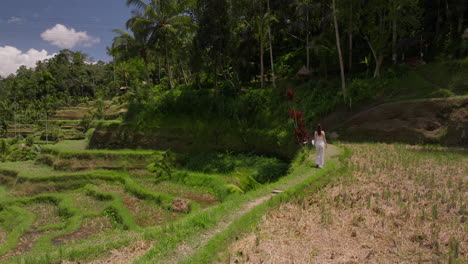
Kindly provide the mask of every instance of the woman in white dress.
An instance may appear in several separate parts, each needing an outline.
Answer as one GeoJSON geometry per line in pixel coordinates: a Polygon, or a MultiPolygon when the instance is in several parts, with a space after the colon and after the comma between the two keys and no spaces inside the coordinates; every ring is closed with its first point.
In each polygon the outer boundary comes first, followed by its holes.
{"type": "Polygon", "coordinates": [[[317,129],[314,133],[314,143],[316,150],[316,167],[319,168],[323,168],[324,164],[325,149],[327,145],[325,131],[323,131],[320,124],[317,124],[317,129]]]}

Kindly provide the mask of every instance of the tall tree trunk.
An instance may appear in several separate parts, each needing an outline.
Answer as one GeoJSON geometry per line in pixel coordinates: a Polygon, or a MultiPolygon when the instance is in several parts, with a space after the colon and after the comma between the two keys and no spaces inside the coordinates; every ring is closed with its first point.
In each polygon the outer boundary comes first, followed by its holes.
{"type": "Polygon", "coordinates": [[[307,55],[306,64],[307,70],[311,69],[310,68],[310,54],[309,39],[310,33],[308,29],[309,25],[309,11],[307,8],[306,13],[306,32],[307,30],[306,37],[306,57],[307,55]]]}
{"type": "Polygon", "coordinates": [[[146,77],[146,85],[149,90],[150,98],[150,102],[153,103],[154,103],[154,93],[152,88],[152,84],[150,80],[150,77],[148,67],[148,62],[146,58],[144,60],[145,73],[146,77]]]}
{"type": "Polygon", "coordinates": [[[458,35],[463,34],[464,30],[463,26],[464,20],[464,15],[466,11],[466,4],[467,6],[466,2],[463,7],[460,7],[462,10],[459,11],[457,31],[458,35]]]}
{"type": "Polygon", "coordinates": [[[350,1],[351,6],[350,7],[348,31],[348,55],[348,72],[349,74],[352,72],[352,68],[353,60],[352,62],[353,54],[353,25],[352,27],[353,19],[353,1],[350,1]]]}
{"type": "Polygon", "coordinates": [[[372,76],[375,78],[379,76],[380,74],[381,65],[382,65],[384,57],[383,55],[377,54],[376,50],[375,50],[367,37],[365,37],[366,40],[371,50],[375,63],[374,75],[372,76]]]}
{"type": "Polygon", "coordinates": [[[260,20],[259,31],[260,59],[260,73],[261,87],[263,90],[264,86],[264,57],[263,59],[264,53],[264,38],[263,40],[264,34],[264,20],[263,7],[263,3],[264,2],[260,1],[260,11],[259,16],[260,20]]]}
{"type": "Polygon", "coordinates": [[[264,51],[263,36],[263,18],[262,18],[260,34],[260,69],[261,87],[263,90],[264,86],[264,57],[263,59],[264,51]]]}
{"type": "Polygon", "coordinates": [[[14,118],[14,127],[15,125],[14,132],[16,138],[17,136],[17,117],[16,119],[17,110],[16,97],[15,99],[15,103],[14,118]]]}
{"type": "Polygon", "coordinates": [[[342,88],[343,98],[346,104],[346,85],[345,80],[344,65],[341,50],[340,40],[339,35],[339,31],[337,19],[336,10],[335,0],[333,0],[332,4],[333,12],[333,17],[335,29],[336,42],[338,53],[340,65],[341,80],[342,84],[342,88]]]}
{"type": "Polygon", "coordinates": [[[350,32],[348,34],[349,44],[348,51],[348,61],[349,65],[348,66],[348,73],[350,73],[352,72],[353,60],[353,34],[354,33],[350,32]]]}
{"type": "Polygon", "coordinates": [[[169,59],[168,46],[167,40],[167,36],[166,35],[165,44],[165,53],[166,67],[168,76],[169,86],[170,89],[173,89],[172,72],[169,59]]]}
{"type": "MultiPolygon", "coordinates": [[[[271,27],[270,23],[268,23],[268,30],[269,42],[270,56],[270,60],[272,76],[272,82],[273,88],[276,88],[276,84],[274,66],[273,51],[272,44],[271,27]]],[[[271,0],[267,0],[267,7],[268,13],[270,12],[270,8],[269,1],[271,0]]]]}
{"type": "Polygon", "coordinates": [[[439,35],[440,27],[440,0],[437,0],[437,17],[436,21],[435,36],[438,36],[439,35]]]}
{"type": "Polygon", "coordinates": [[[48,110],[46,107],[46,122],[45,126],[46,132],[46,145],[48,145],[48,110]]]}
{"type": "Polygon", "coordinates": [[[186,74],[184,70],[183,63],[179,64],[181,65],[181,69],[183,76],[185,84],[188,85],[188,79],[186,74]]]}
{"type": "Polygon", "coordinates": [[[374,77],[378,77],[380,76],[381,66],[383,62],[384,58],[384,57],[385,56],[382,55],[378,56],[378,57],[376,61],[376,65],[374,73],[374,77]]]}
{"type": "Polygon", "coordinates": [[[216,94],[218,90],[217,88],[218,88],[217,67],[217,60],[216,58],[214,65],[214,78],[215,90],[216,94]]]}
{"type": "Polygon", "coordinates": [[[158,84],[161,84],[161,59],[158,55],[158,84]]]}
{"type": "Polygon", "coordinates": [[[392,58],[393,64],[396,64],[397,62],[397,52],[396,48],[397,36],[397,21],[396,8],[397,10],[396,4],[396,0],[393,0],[392,4],[394,9],[393,12],[394,12],[392,20],[392,58]]]}

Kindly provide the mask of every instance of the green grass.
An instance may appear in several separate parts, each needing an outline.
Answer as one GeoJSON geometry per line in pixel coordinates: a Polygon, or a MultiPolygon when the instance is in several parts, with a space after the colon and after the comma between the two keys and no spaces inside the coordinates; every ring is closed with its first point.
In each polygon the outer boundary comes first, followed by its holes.
{"type": "MultiPolygon", "coordinates": [[[[146,232],[146,237],[155,241],[155,247],[144,256],[134,263],[152,263],[159,260],[173,257],[173,250],[182,242],[190,244],[198,244],[200,240],[200,233],[209,233],[216,225],[222,221],[229,222],[242,207],[246,203],[262,196],[268,195],[271,190],[292,182],[300,181],[301,178],[311,173],[311,166],[306,159],[310,152],[299,152],[292,164],[289,174],[278,181],[274,183],[264,185],[256,190],[249,192],[244,195],[233,195],[228,197],[223,203],[205,210],[203,210],[192,216],[158,230],[150,231],[146,232]]],[[[276,196],[284,198],[276,198],[257,207],[249,213],[242,217],[226,230],[219,234],[209,242],[208,248],[212,248],[207,251],[203,248],[199,251],[201,263],[205,263],[209,263],[212,258],[216,257],[217,250],[220,250],[227,245],[227,238],[233,239],[232,234],[236,234],[242,230],[251,227],[253,223],[257,222],[265,211],[286,198],[290,199],[300,197],[300,192],[297,190],[302,190],[311,183],[317,182],[317,186],[321,186],[327,182],[330,175],[325,172],[332,169],[337,164],[330,162],[327,168],[316,174],[299,186],[291,189],[282,196],[276,196]],[[209,257],[203,262],[203,258],[211,254],[215,255],[209,257]]],[[[196,255],[192,259],[198,261],[196,255]]]]}
{"type": "Polygon", "coordinates": [[[219,198],[212,194],[211,190],[210,190],[205,187],[197,187],[189,186],[182,184],[174,182],[166,181],[158,181],[154,179],[141,179],[135,181],[144,187],[157,192],[164,192],[175,197],[179,197],[184,198],[195,201],[203,207],[209,206],[220,202],[219,198]]]}
{"type": "MultiPolygon", "coordinates": [[[[167,181],[160,181],[150,175],[146,174],[132,178],[132,174],[115,171],[94,171],[75,173],[54,172],[48,167],[35,165],[31,162],[21,163],[18,175],[19,184],[60,184],[79,183],[78,189],[73,189],[56,193],[45,193],[29,197],[13,198],[0,202],[0,208],[20,207],[38,203],[50,203],[57,206],[62,222],[43,226],[39,229],[48,232],[40,236],[31,252],[11,258],[8,262],[13,263],[26,260],[32,263],[49,263],[55,260],[77,260],[90,259],[111,249],[127,245],[136,238],[157,239],[168,246],[167,250],[176,246],[178,242],[193,236],[198,232],[211,227],[241,207],[243,203],[260,195],[264,195],[276,184],[285,183],[281,180],[274,184],[270,184],[265,188],[261,188],[242,195],[226,195],[223,203],[212,203],[203,210],[199,210],[199,206],[193,197],[207,197],[217,200],[211,193],[217,193],[222,195],[226,192],[225,185],[231,183],[232,174],[206,174],[190,171],[180,178],[167,181]],[[104,216],[110,218],[114,230],[80,241],[60,246],[60,250],[54,248],[52,244],[53,239],[78,231],[86,218],[104,216]],[[169,210],[173,197],[185,196],[191,200],[192,213],[182,218],[169,210]],[[133,207],[128,207],[123,202],[126,196],[131,196],[141,200],[133,207]],[[41,176],[33,173],[37,167],[42,167],[41,176]],[[143,188],[147,182],[152,182],[153,188],[143,188]],[[117,186],[112,188],[102,188],[98,186],[117,186]],[[168,196],[164,190],[171,188],[168,196]],[[159,215],[157,219],[152,219],[152,215],[159,215]],[[115,188],[122,190],[116,192],[115,188]]],[[[5,165],[5,169],[17,169],[18,163],[5,165]]],[[[243,164],[245,170],[250,169],[243,164]]]]}
{"type": "Polygon", "coordinates": [[[467,60],[459,60],[461,61],[440,62],[423,65],[420,65],[408,71],[407,75],[400,78],[390,83],[388,87],[385,88],[389,96],[388,101],[395,101],[413,99],[433,98],[448,97],[468,95],[468,77],[466,73],[468,70],[468,64],[467,60]]]}
{"type": "Polygon", "coordinates": [[[8,162],[0,163],[0,170],[13,171],[11,172],[17,173],[18,176],[21,177],[29,178],[45,176],[59,175],[65,173],[63,172],[54,170],[53,168],[48,166],[42,165],[35,165],[33,161],[24,161],[20,162],[8,162]]]}
{"type": "Polygon", "coordinates": [[[123,156],[146,156],[151,155],[156,151],[152,150],[145,150],[123,149],[114,150],[100,149],[87,149],[87,140],[65,140],[53,145],[43,147],[44,152],[49,152],[58,154],[62,156],[69,156],[73,155],[80,156],[93,156],[97,157],[116,156],[120,155],[123,156]]]}

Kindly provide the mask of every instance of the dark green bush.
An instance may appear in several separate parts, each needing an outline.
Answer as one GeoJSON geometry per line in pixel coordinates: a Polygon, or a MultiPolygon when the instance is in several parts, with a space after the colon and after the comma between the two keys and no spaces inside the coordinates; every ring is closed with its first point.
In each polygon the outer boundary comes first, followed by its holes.
{"type": "Polygon", "coordinates": [[[7,154],[9,150],[9,145],[7,141],[8,140],[2,139],[0,139],[0,153],[3,155],[7,154]]]}
{"type": "Polygon", "coordinates": [[[56,158],[55,157],[54,155],[46,154],[41,154],[36,158],[35,163],[36,165],[41,164],[51,166],[53,166],[56,158]]]}
{"type": "Polygon", "coordinates": [[[33,146],[34,142],[34,138],[31,136],[27,136],[25,140],[26,145],[30,147],[33,146]]]}
{"type": "Polygon", "coordinates": [[[262,159],[264,160],[259,160],[256,164],[256,168],[258,168],[257,174],[256,172],[253,176],[253,177],[257,182],[263,184],[271,182],[278,180],[281,176],[285,175],[288,169],[288,164],[282,162],[277,159],[262,159]]]}
{"type": "Polygon", "coordinates": [[[220,153],[214,152],[209,153],[200,153],[190,158],[189,159],[186,165],[187,169],[194,171],[205,173],[229,173],[233,171],[235,167],[234,163],[227,155],[220,153]]]}
{"type": "Polygon", "coordinates": [[[14,161],[12,162],[21,161],[33,160],[37,157],[38,153],[34,148],[28,147],[24,146],[26,147],[21,147],[15,150],[10,153],[7,159],[9,161],[14,161]]]}
{"type": "MultiPolygon", "coordinates": [[[[55,126],[49,128],[48,131],[47,139],[51,141],[59,141],[64,139],[64,134],[60,128],[55,126]]],[[[46,131],[44,131],[41,135],[41,140],[46,140],[46,131]]]]}
{"type": "Polygon", "coordinates": [[[87,114],[86,113],[80,121],[79,126],[82,131],[85,132],[89,130],[91,128],[93,120],[91,115],[87,114]]]}
{"type": "Polygon", "coordinates": [[[455,95],[452,91],[445,89],[440,89],[436,91],[431,93],[429,96],[435,98],[445,98],[455,96],[455,95]]]}
{"type": "Polygon", "coordinates": [[[230,188],[229,186],[231,183],[227,181],[227,180],[215,175],[210,175],[198,173],[191,173],[183,171],[179,171],[174,173],[173,177],[173,181],[182,183],[189,186],[196,186],[210,189],[212,193],[218,197],[218,198],[223,199],[230,194],[230,188]]]}

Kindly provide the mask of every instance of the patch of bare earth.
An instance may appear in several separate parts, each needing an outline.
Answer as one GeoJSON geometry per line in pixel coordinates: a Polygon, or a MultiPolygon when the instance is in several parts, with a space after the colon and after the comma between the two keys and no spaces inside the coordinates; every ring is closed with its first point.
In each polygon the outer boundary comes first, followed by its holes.
{"type": "Polygon", "coordinates": [[[74,194],[69,194],[73,196],[73,205],[76,209],[87,212],[94,212],[99,213],[103,211],[108,203],[105,201],[101,201],[88,196],[81,193],[72,193],[74,194]]]}
{"type": "Polygon", "coordinates": [[[4,230],[0,228],[0,245],[3,245],[7,240],[8,233],[4,230]]]}
{"type": "Polygon", "coordinates": [[[146,253],[152,248],[153,244],[150,242],[141,240],[136,242],[129,246],[124,248],[116,249],[110,251],[110,256],[88,262],[80,261],[81,262],[62,261],[61,264],[93,264],[124,264],[133,263],[134,260],[142,256],[146,253]]]}
{"type": "Polygon", "coordinates": [[[170,182],[163,181],[155,184],[150,181],[148,181],[141,183],[148,189],[157,192],[162,192],[167,193],[174,196],[183,198],[188,199],[194,201],[199,204],[204,208],[214,205],[220,202],[220,201],[217,197],[205,190],[197,189],[192,187],[186,186],[181,185],[170,182]]]}
{"type": "Polygon", "coordinates": [[[173,220],[178,218],[186,214],[173,211],[166,210],[160,207],[152,201],[139,199],[135,197],[131,196],[127,194],[122,186],[112,185],[100,185],[99,189],[104,191],[109,192],[117,193],[123,197],[122,203],[128,210],[130,214],[138,225],[145,227],[159,225],[172,220],[173,220]]]}
{"type": "Polygon", "coordinates": [[[57,206],[49,204],[32,204],[24,207],[24,209],[25,209],[35,214],[37,218],[36,220],[31,227],[33,230],[45,225],[49,225],[59,223],[61,222],[61,219],[59,215],[58,208],[57,206]]]}
{"type": "Polygon", "coordinates": [[[76,242],[85,239],[97,236],[103,233],[112,231],[112,225],[108,217],[102,216],[97,217],[87,218],[86,217],[83,221],[81,228],[74,232],[57,237],[52,240],[52,243],[57,246],[58,245],[63,245],[76,242]]]}
{"type": "Polygon", "coordinates": [[[150,226],[154,226],[162,224],[168,221],[176,219],[184,214],[182,213],[170,211],[163,209],[157,205],[152,201],[147,201],[126,195],[123,195],[123,199],[122,202],[126,208],[127,208],[137,224],[144,227],[150,226]]]}
{"type": "Polygon", "coordinates": [[[449,148],[442,151],[409,146],[399,146],[383,144],[349,144],[354,154],[348,161],[348,171],[338,174],[333,184],[302,201],[283,204],[279,209],[268,214],[255,232],[248,234],[230,246],[229,253],[231,263],[446,263],[450,260],[458,259],[460,263],[468,263],[468,242],[466,218],[468,168],[467,155],[451,153],[449,148]]]}
{"type": "Polygon", "coordinates": [[[37,240],[41,235],[49,233],[51,231],[30,231],[32,232],[27,232],[23,234],[19,240],[19,242],[14,249],[8,252],[0,258],[0,260],[5,260],[11,257],[16,255],[20,255],[30,251],[34,246],[37,240]]]}

